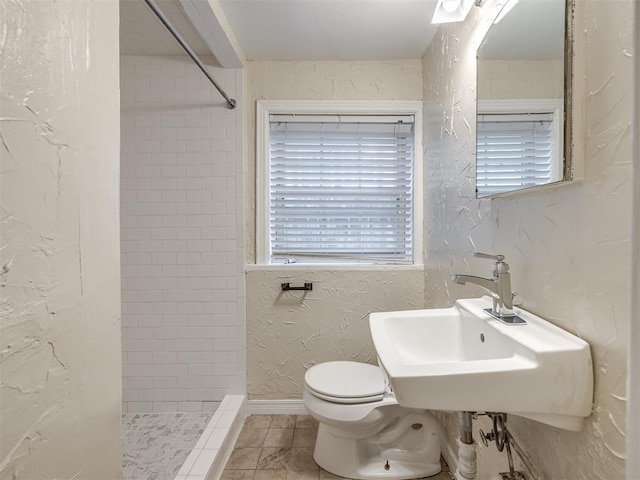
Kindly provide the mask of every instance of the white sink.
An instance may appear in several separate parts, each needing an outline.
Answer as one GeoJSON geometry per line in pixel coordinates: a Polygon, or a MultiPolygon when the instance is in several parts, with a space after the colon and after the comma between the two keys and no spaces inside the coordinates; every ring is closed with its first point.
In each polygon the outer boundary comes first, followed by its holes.
{"type": "Polygon", "coordinates": [[[550,323],[524,310],[515,308],[515,313],[526,321],[526,325],[505,325],[482,310],[491,307],[491,298],[484,298],[458,300],[452,308],[374,313],[370,314],[370,328],[379,359],[390,380],[399,404],[408,407],[453,411],[502,412],[522,416],[564,429],[578,431],[583,428],[584,420],[591,412],[593,392],[593,375],[590,349],[587,343],[550,323]]]}

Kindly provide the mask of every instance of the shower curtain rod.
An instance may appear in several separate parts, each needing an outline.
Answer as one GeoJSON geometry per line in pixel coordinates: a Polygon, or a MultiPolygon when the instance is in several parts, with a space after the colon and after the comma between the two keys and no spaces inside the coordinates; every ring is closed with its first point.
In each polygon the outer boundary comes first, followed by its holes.
{"type": "Polygon", "coordinates": [[[205,75],[226,101],[229,109],[236,109],[236,101],[228,96],[207,70],[205,66],[196,54],[176,30],[163,13],[154,2],[153,0],[144,0],[147,4],[164,25],[205,75]]]}

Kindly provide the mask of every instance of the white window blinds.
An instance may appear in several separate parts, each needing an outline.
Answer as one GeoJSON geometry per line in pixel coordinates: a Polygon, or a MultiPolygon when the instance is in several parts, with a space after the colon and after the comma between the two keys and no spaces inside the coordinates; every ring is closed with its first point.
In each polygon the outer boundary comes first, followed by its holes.
{"type": "Polygon", "coordinates": [[[554,113],[505,114],[479,114],[477,125],[477,196],[482,197],[549,183],[556,180],[555,160],[557,145],[554,113]]]}
{"type": "Polygon", "coordinates": [[[341,116],[299,116],[271,115],[269,139],[269,180],[270,186],[269,227],[271,262],[296,261],[377,261],[395,263],[408,263],[412,262],[413,230],[413,174],[414,140],[413,117],[341,116]]]}

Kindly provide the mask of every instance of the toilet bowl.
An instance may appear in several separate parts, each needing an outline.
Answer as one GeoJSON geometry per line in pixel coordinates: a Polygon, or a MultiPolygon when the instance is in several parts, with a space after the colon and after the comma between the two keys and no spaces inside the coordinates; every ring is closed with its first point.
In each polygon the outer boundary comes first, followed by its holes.
{"type": "Polygon", "coordinates": [[[425,410],[402,407],[396,402],[382,369],[378,366],[348,361],[334,361],[316,365],[309,369],[305,376],[304,404],[309,414],[319,422],[319,426],[313,458],[319,466],[333,474],[352,479],[386,479],[393,480],[412,479],[434,475],[440,472],[440,443],[437,420],[425,410]]]}

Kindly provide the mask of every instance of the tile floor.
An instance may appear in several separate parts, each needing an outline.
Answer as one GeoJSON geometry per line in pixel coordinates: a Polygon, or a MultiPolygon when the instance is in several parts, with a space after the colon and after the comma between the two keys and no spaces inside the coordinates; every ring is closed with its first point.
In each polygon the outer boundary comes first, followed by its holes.
{"type": "MultiPolygon", "coordinates": [[[[307,415],[251,415],[246,419],[233,451],[220,480],[316,480],[341,478],[323,470],[313,461],[313,451],[318,425],[316,421],[307,415]]],[[[443,461],[443,471],[429,480],[448,480],[452,478],[445,463],[443,461]]]]}
{"type": "Polygon", "coordinates": [[[149,413],[147,414],[127,414],[122,416],[122,444],[123,480],[173,480],[192,449],[204,431],[214,413],[149,413]]]}

